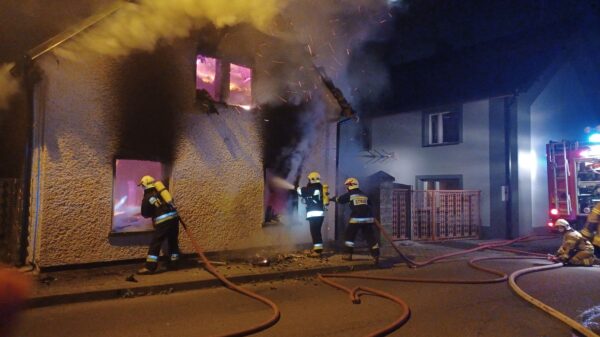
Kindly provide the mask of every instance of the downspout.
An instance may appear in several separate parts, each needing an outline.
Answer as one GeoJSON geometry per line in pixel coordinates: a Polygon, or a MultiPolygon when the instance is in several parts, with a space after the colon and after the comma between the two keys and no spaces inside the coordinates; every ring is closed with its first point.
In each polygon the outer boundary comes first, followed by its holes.
{"type": "Polygon", "coordinates": [[[512,148],[513,144],[512,138],[513,128],[513,120],[511,117],[512,112],[511,109],[514,105],[516,101],[517,94],[516,93],[504,99],[504,130],[505,174],[505,185],[507,189],[506,196],[505,218],[506,220],[506,235],[508,239],[513,238],[516,233],[514,233],[513,204],[513,192],[515,186],[513,186],[513,163],[512,159],[514,152],[512,148]]]}
{"type": "MultiPolygon", "coordinates": [[[[341,118],[337,121],[336,132],[336,155],[335,174],[336,188],[339,181],[339,166],[340,148],[341,130],[342,124],[350,120],[359,121],[358,115],[344,96],[341,90],[337,88],[331,79],[327,75],[324,68],[315,66],[315,69],[320,76],[323,83],[337,102],[341,109],[340,114],[341,118]]],[[[336,202],[335,213],[335,235],[334,237],[337,242],[341,233],[341,229],[339,225],[339,207],[336,202]]]]}
{"type": "MultiPolygon", "coordinates": [[[[22,209],[20,241],[19,256],[19,263],[23,265],[27,264],[28,252],[28,247],[30,244],[35,253],[36,228],[31,228],[32,237],[32,241],[29,243],[30,225],[30,212],[31,208],[33,156],[34,148],[34,139],[35,135],[34,128],[35,123],[34,104],[34,86],[35,82],[31,72],[31,66],[32,62],[30,56],[24,56],[23,61],[20,66],[19,69],[23,77],[23,84],[26,97],[26,112],[27,118],[26,125],[27,131],[26,143],[24,147],[25,155],[25,161],[22,174],[23,178],[23,205],[22,209]]],[[[37,219],[37,206],[36,209],[36,214],[33,218],[37,219]]],[[[32,265],[34,261],[32,252],[32,265]]]]}

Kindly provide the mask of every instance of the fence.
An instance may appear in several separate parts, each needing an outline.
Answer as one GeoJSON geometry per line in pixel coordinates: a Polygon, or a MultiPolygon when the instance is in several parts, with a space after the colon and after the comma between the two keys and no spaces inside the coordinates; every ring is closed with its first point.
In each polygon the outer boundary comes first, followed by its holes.
{"type": "Polygon", "coordinates": [[[394,189],[392,193],[392,234],[394,239],[431,240],[442,240],[464,238],[478,238],[481,223],[480,210],[480,191],[469,191],[463,190],[441,191],[436,190],[426,191],[414,191],[398,189],[394,189]]]}
{"type": "Polygon", "coordinates": [[[19,253],[21,237],[22,207],[23,203],[22,180],[9,178],[7,179],[0,179],[0,261],[7,263],[16,263],[19,259],[19,253]]]}

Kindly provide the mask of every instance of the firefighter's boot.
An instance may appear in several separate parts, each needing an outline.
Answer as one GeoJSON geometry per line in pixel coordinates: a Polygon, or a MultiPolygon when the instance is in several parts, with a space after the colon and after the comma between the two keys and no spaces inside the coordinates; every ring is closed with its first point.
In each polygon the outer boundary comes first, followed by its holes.
{"type": "Polygon", "coordinates": [[[155,270],[148,269],[147,267],[140,268],[137,272],[138,275],[150,275],[155,273],[155,270]]]}
{"type": "Polygon", "coordinates": [[[167,263],[167,269],[171,271],[174,271],[179,269],[180,267],[180,263],[179,254],[171,254],[169,259],[167,263]]]}
{"type": "Polygon", "coordinates": [[[379,248],[378,244],[375,244],[371,249],[371,255],[373,259],[373,262],[375,266],[379,266],[380,251],[379,248]]]}
{"type": "Polygon", "coordinates": [[[156,272],[158,265],[158,256],[150,255],[148,255],[146,260],[145,267],[142,268],[137,271],[137,274],[142,275],[148,275],[153,274],[156,272]]]}
{"type": "Polygon", "coordinates": [[[342,257],[342,260],[347,261],[352,261],[353,249],[353,247],[348,247],[347,245],[345,249],[345,253],[342,257]]]}

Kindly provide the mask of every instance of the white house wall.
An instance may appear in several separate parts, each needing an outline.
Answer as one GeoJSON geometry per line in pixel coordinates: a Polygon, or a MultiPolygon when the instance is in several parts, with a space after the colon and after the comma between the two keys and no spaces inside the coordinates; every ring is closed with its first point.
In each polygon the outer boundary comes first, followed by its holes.
{"type": "Polygon", "coordinates": [[[383,150],[394,154],[393,159],[369,165],[359,152],[353,155],[360,164],[353,167],[362,169],[363,176],[369,175],[381,170],[395,177],[397,183],[412,185],[414,187],[417,176],[428,175],[461,175],[463,179],[463,190],[481,190],[481,213],[483,226],[489,226],[489,170],[489,136],[488,123],[489,105],[487,100],[462,104],[462,143],[454,145],[422,147],[422,111],[416,111],[385,116],[374,119],[371,126],[372,146],[373,150],[383,150]]]}
{"type": "MultiPolygon", "coordinates": [[[[116,99],[109,90],[113,79],[109,75],[115,66],[115,61],[107,57],[91,56],[84,62],[73,62],[49,53],[35,61],[43,77],[35,86],[35,132],[39,137],[34,158],[31,221],[31,258],[39,267],[143,258],[147,250],[148,235],[132,234],[120,237],[109,237],[112,219],[113,162],[116,155],[118,140],[115,124],[116,99]]],[[[191,111],[184,113],[171,179],[173,193],[183,217],[202,246],[208,251],[220,251],[277,245],[283,249],[293,249],[292,245],[310,243],[308,225],[264,228],[262,143],[259,127],[264,121],[255,113],[222,108],[219,114],[208,114],[191,111]]],[[[322,171],[323,179],[334,187],[335,161],[335,123],[323,122],[303,170],[303,176],[314,170],[322,171]]],[[[189,107],[194,105],[194,45],[185,47],[192,57],[177,60],[184,71],[189,71],[189,98],[189,107]]],[[[325,225],[325,238],[333,238],[332,215],[328,215],[325,225]]],[[[192,247],[181,232],[183,253],[192,253],[192,247]]]]}

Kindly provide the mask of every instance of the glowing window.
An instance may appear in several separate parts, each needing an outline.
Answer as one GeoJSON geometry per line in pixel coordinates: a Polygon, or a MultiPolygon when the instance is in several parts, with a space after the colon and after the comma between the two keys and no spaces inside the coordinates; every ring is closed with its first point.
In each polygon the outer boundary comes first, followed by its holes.
{"type": "Polygon", "coordinates": [[[113,218],[111,232],[115,233],[151,231],[153,228],[151,219],[143,218],[140,213],[141,211],[141,203],[143,196],[143,188],[137,185],[143,175],[149,175],[157,179],[162,179],[163,175],[163,166],[160,162],[136,160],[128,160],[118,159],[115,163],[115,174],[113,184],[113,218]]]}
{"type": "Polygon", "coordinates": [[[196,90],[205,90],[213,100],[217,101],[220,99],[219,95],[218,86],[220,81],[218,79],[220,63],[217,59],[203,56],[201,55],[197,55],[196,62],[196,90]]]}
{"type": "Polygon", "coordinates": [[[252,69],[234,64],[230,64],[229,94],[227,100],[227,104],[239,106],[246,109],[250,109],[252,104],[251,86],[252,78],[252,69]]]}

